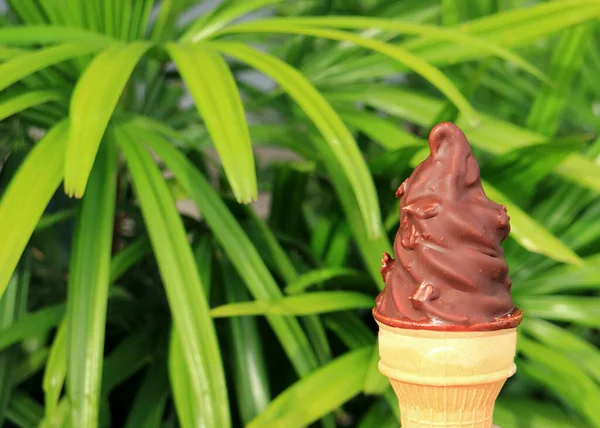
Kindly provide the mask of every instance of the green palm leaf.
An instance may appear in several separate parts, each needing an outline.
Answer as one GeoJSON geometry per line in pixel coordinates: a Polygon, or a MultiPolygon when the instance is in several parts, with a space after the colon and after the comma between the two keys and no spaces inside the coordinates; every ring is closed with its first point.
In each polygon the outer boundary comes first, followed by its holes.
{"type": "Polygon", "coordinates": [[[63,162],[62,154],[66,144],[67,122],[62,122],[57,125],[36,145],[13,178],[0,201],[0,253],[0,295],[2,295],[28,241],[52,196],[62,180],[63,162]],[[22,196],[28,194],[27,199],[22,196]]]}
{"type": "Polygon", "coordinates": [[[317,270],[313,270],[304,274],[289,282],[285,289],[286,293],[291,294],[304,292],[308,288],[314,285],[322,283],[333,279],[342,278],[346,279],[350,278],[357,279],[364,279],[360,272],[352,269],[344,268],[325,268],[317,270]]]}
{"type": "Polygon", "coordinates": [[[571,292],[600,289],[600,256],[596,255],[591,257],[583,259],[584,263],[582,266],[570,266],[560,265],[547,270],[538,276],[517,282],[513,286],[513,293],[516,295],[544,295],[562,292],[571,292]]]}
{"type": "Polygon", "coordinates": [[[69,10],[70,14],[70,22],[73,27],[82,27],[84,23],[83,7],[84,5],[80,2],[76,0],[66,0],[66,5],[69,10]]]}
{"type": "Polygon", "coordinates": [[[11,399],[7,415],[7,419],[21,427],[28,428],[34,428],[38,427],[42,419],[43,413],[43,408],[34,400],[28,395],[21,392],[17,391],[11,399]]]}
{"type": "Polygon", "coordinates": [[[569,90],[577,71],[580,67],[591,36],[591,26],[587,24],[575,27],[566,31],[563,35],[553,55],[550,73],[550,78],[557,87],[544,86],[537,96],[532,106],[527,119],[528,128],[548,136],[553,136],[558,128],[560,123],[561,115],[568,100],[569,90]]]}
{"type": "MultiPolygon", "coordinates": [[[[137,135],[141,135],[149,146],[170,168],[197,205],[207,223],[223,247],[229,258],[255,299],[260,300],[279,299],[282,295],[280,289],[241,227],[229,211],[219,196],[203,175],[178,151],[159,136],[149,133],[143,128],[136,126],[131,129],[137,135]]],[[[267,318],[297,372],[301,375],[305,375],[317,368],[317,360],[304,333],[296,319],[289,317],[268,316],[267,318]]]]}
{"type": "Polygon", "coordinates": [[[177,334],[174,330],[171,335],[169,350],[169,377],[178,418],[182,428],[192,428],[203,422],[199,419],[197,406],[193,398],[193,389],[192,382],[183,353],[182,347],[177,334]]]}
{"type": "Polygon", "coordinates": [[[540,224],[538,223],[504,195],[488,183],[484,183],[485,192],[489,198],[498,203],[506,206],[510,217],[511,235],[524,247],[530,251],[543,254],[556,260],[571,264],[581,265],[584,262],[565,244],[553,235],[540,224]]]}
{"type": "Polygon", "coordinates": [[[374,346],[373,350],[364,384],[363,389],[364,394],[381,395],[390,387],[390,384],[388,378],[384,377],[379,370],[380,355],[378,346],[374,346]]]}
{"type": "Polygon", "coordinates": [[[59,327],[51,347],[43,377],[42,387],[44,391],[45,415],[45,419],[51,420],[58,411],[59,400],[66,375],[67,365],[67,338],[66,331],[67,325],[64,320],[59,327]]]}
{"type": "Polygon", "coordinates": [[[111,273],[110,271],[111,282],[116,282],[128,269],[136,264],[150,252],[151,246],[148,237],[144,235],[140,237],[117,253],[113,258],[111,264],[111,273]]]}
{"type": "MultiPolygon", "coordinates": [[[[102,34],[82,29],[53,26],[37,25],[5,27],[0,29],[0,43],[13,46],[16,45],[23,46],[41,44],[48,44],[77,42],[87,44],[98,45],[97,50],[112,43],[114,40],[102,34]]],[[[90,53],[94,53],[93,49],[90,53]]]]}
{"type": "Polygon", "coordinates": [[[525,399],[522,397],[508,398],[502,395],[496,402],[494,410],[494,423],[502,427],[518,426],[527,420],[527,428],[565,427],[576,428],[585,428],[586,425],[578,421],[570,414],[565,413],[553,403],[551,404],[544,401],[525,399]]]}
{"type": "Polygon", "coordinates": [[[71,405],[72,422],[74,426],[96,427],[98,423],[99,400],[102,372],[102,360],[104,353],[104,341],[110,270],[113,224],[115,213],[117,154],[116,147],[113,140],[105,140],[102,145],[90,177],[90,190],[83,200],[77,220],[74,241],[74,254],[71,260],[68,288],[66,333],[67,339],[67,389],[71,405]]]}
{"type": "Polygon", "coordinates": [[[137,27],[140,23],[139,16],[139,11],[144,2],[139,1],[134,2],[117,2],[118,13],[113,16],[114,21],[115,33],[120,40],[127,42],[135,39],[132,35],[137,33],[137,27]]]}
{"type": "MultiPolygon", "coordinates": [[[[283,247],[281,246],[276,237],[264,221],[257,216],[252,210],[246,209],[248,215],[258,230],[257,243],[259,249],[263,255],[271,257],[276,266],[276,273],[280,275],[286,282],[290,283],[298,278],[298,273],[296,267],[283,247]]],[[[307,332],[308,337],[320,364],[326,364],[332,359],[332,353],[323,324],[317,315],[308,315],[301,319],[307,332]]],[[[324,427],[328,428],[335,425],[334,413],[325,416],[321,421],[324,427]]],[[[276,219],[277,212],[274,208],[275,200],[272,200],[270,220],[276,219]]],[[[299,212],[301,207],[296,207],[288,200],[285,205],[289,208],[283,212],[298,209],[299,212]]],[[[294,192],[299,196],[303,192],[294,192]]],[[[290,218],[287,214],[285,219],[289,220],[290,218]]],[[[235,322],[236,318],[230,321],[235,322]]]]}
{"type": "Polygon", "coordinates": [[[198,409],[198,415],[207,426],[230,426],[230,420],[223,368],[213,324],[208,314],[208,305],[205,298],[196,265],[183,226],[165,182],[149,154],[128,135],[119,130],[118,141],[125,155],[138,197],[166,290],[183,356],[189,375],[193,406],[198,409]]]}
{"type": "Polygon", "coordinates": [[[175,44],[168,44],[167,49],[177,66],[193,97],[199,112],[204,121],[222,161],[224,169],[235,196],[239,202],[248,203],[257,198],[256,172],[248,128],[245,117],[244,108],[234,78],[222,57],[205,45],[175,44]]]}
{"type": "Polygon", "coordinates": [[[568,356],[588,372],[596,381],[600,382],[600,350],[574,333],[566,329],[557,326],[549,322],[538,319],[531,318],[526,320],[522,327],[527,334],[537,339],[545,345],[562,353],[568,356]]]}
{"type": "Polygon", "coordinates": [[[302,427],[308,425],[336,408],[360,392],[364,381],[368,364],[373,348],[369,346],[348,353],[338,358],[307,377],[294,384],[276,397],[267,409],[249,424],[247,428],[254,428],[268,426],[302,427]],[[302,403],[301,407],[296,403],[302,403]]]}
{"type": "MultiPolygon", "coordinates": [[[[29,293],[30,277],[31,277],[29,257],[21,263],[11,279],[6,291],[0,300],[0,327],[2,330],[9,329],[27,310],[27,304],[29,293]]],[[[17,370],[17,366],[19,355],[19,349],[13,348],[0,352],[0,423],[4,424],[12,393],[13,386],[18,384],[17,370]]]]}
{"type": "Polygon", "coordinates": [[[69,13],[65,2],[52,2],[48,0],[40,0],[40,4],[43,11],[44,11],[50,22],[50,23],[58,25],[64,25],[68,19],[69,13]]]}
{"type": "Polygon", "coordinates": [[[389,44],[361,37],[355,34],[336,30],[307,28],[283,22],[271,21],[268,25],[262,22],[233,27],[231,31],[240,32],[278,32],[309,35],[353,43],[375,51],[387,56],[407,66],[427,80],[451,100],[474,127],[478,122],[477,116],[471,105],[455,86],[441,71],[410,52],[389,44]]]}
{"type": "Polygon", "coordinates": [[[566,179],[571,182],[585,187],[596,192],[600,192],[600,166],[596,163],[589,159],[585,158],[578,154],[573,154],[563,161],[555,170],[555,172],[566,179]]]}
{"type": "Polygon", "coordinates": [[[57,101],[63,98],[59,92],[52,90],[39,90],[35,91],[30,91],[11,97],[11,98],[0,103],[0,121],[14,114],[35,106],[38,105],[53,101],[57,101]]]}
{"type": "Polygon", "coordinates": [[[69,424],[70,418],[70,403],[67,398],[63,398],[59,403],[56,410],[53,414],[48,417],[46,415],[36,426],[39,428],[57,428],[62,427],[67,428],[71,428],[71,425],[69,424]]]}
{"type": "Polygon", "coordinates": [[[253,67],[263,72],[278,82],[284,89],[301,107],[319,129],[351,183],[367,230],[372,237],[378,237],[381,233],[381,220],[372,178],[368,172],[365,162],[351,134],[333,109],[315,88],[295,69],[272,56],[238,43],[228,42],[211,42],[211,45],[226,54],[248,63],[253,67]]]}
{"type": "MultiPolygon", "coordinates": [[[[546,79],[541,71],[523,58],[500,45],[481,38],[471,36],[467,34],[434,26],[392,20],[363,17],[329,16],[325,17],[289,18],[276,18],[238,24],[227,28],[217,33],[218,34],[272,31],[285,33],[298,31],[297,26],[305,27],[309,30],[315,27],[320,27],[370,30],[377,29],[405,34],[421,36],[425,39],[452,41],[459,45],[465,45],[514,63],[523,69],[542,80],[546,79]]],[[[417,72],[413,63],[400,61],[404,66],[417,72]]],[[[327,33],[319,34],[310,31],[311,35],[328,38],[327,33]]],[[[378,51],[365,44],[365,47],[378,51]]],[[[379,51],[385,56],[385,52],[379,51]]],[[[353,39],[356,44],[361,45],[353,39]]]]}
{"type": "Polygon", "coordinates": [[[60,304],[52,306],[48,306],[35,312],[31,312],[25,315],[8,327],[0,331],[0,351],[27,338],[47,331],[55,327],[61,322],[64,317],[66,308],[64,304],[60,304]]]}
{"type": "MultiPolygon", "coordinates": [[[[265,361],[264,345],[259,333],[259,326],[257,320],[250,317],[236,317],[229,320],[231,335],[231,345],[234,350],[233,372],[236,389],[236,394],[242,422],[246,424],[266,408],[270,400],[270,390],[265,361]]],[[[238,275],[234,273],[229,263],[222,263],[223,284],[228,302],[235,302],[248,299],[248,293],[238,275]]]]}
{"type": "Polygon", "coordinates": [[[396,428],[398,423],[390,409],[390,406],[386,403],[385,399],[380,399],[373,403],[369,408],[360,421],[358,428],[396,428]]]}
{"type": "Polygon", "coordinates": [[[161,336],[155,325],[151,322],[123,339],[104,360],[104,366],[102,384],[103,400],[117,387],[130,377],[150,363],[156,346],[156,342],[160,342],[161,336]]]}
{"type": "Polygon", "coordinates": [[[14,83],[36,72],[63,61],[95,52],[103,48],[103,44],[90,42],[83,44],[66,44],[55,46],[21,55],[11,60],[0,65],[0,91],[14,83]]]}
{"type": "Polygon", "coordinates": [[[156,43],[162,43],[167,39],[175,26],[179,11],[182,6],[182,2],[179,0],[163,0],[158,7],[158,13],[151,32],[151,40],[156,43]]]}
{"type": "MultiPolygon", "coordinates": [[[[571,1],[543,2],[530,7],[515,9],[478,18],[460,25],[460,32],[466,35],[477,36],[503,48],[523,46],[562,30],[597,18],[600,14],[600,9],[594,0],[577,0],[571,1]]],[[[400,46],[418,55],[424,60],[438,66],[451,65],[488,56],[488,51],[471,44],[455,44],[455,40],[438,40],[427,37],[419,37],[403,42],[400,46]]],[[[394,72],[404,71],[404,67],[391,63],[378,55],[367,57],[352,58],[336,68],[335,72],[322,82],[324,84],[333,82],[332,76],[339,84],[360,78],[363,74],[372,77],[384,77],[394,72]]]]}
{"type": "Polygon", "coordinates": [[[600,402],[600,387],[589,378],[576,363],[560,352],[520,336],[518,344],[519,351],[532,360],[533,364],[521,364],[519,369],[546,386],[558,397],[574,408],[579,410],[587,419],[591,426],[597,426],[600,422],[600,415],[597,411],[596,403],[600,402]],[[584,400],[579,399],[586,396],[584,400]]]}
{"type": "Polygon", "coordinates": [[[375,114],[357,110],[343,109],[341,115],[344,121],[352,127],[364,133],[387,150],[392,150],[419,145],[425,146],[425,142],[412,134],[403,130],[396,124],[389,120],[379,117],[375,114]]]}
{"type": "Polygon", "coordinates": [[[28,23],[45,23],[46,21],[43,12],[40,8],[38,4],[33,0],[26,0],[22,1],[16,0],[7,0],[10,6],[22,20],[28,23]]]}
{"type": "Polygon", "coordinates": [[[353,197],[352,188],[348,178],[339,164],[335,160],[333,152],[323,139],[317,137],[313,137],[313,142],[319,149],[324,156],[323,164],[327,171],[329,176],[334,184],[335,192],[341,204],[351,232],[358,245],[362,259],[373,281],[379,288],[383,288],[380,271],[381,264],[379,258],[374,257],[375,254],[379,255],[385,252],[392,253],[392,247],[386,235],[383,234],[375,240],[369,235],[368,228],[356,208],[356,199],[353,197]]]}
{"type": "Polygon", "coordinates": [[[314,292],[281,298],[275,301],[260,301],[233,303],[213,308],[210,312],[212,317],[216,318],[223,317],[272,314],[270,315],[307,315],[353,309],[371,309],[373,306],[373,297],[354,292],[342,291],[323,292],[314,292]]]}
{"type": "Polygon", "coordinates": [[[70,106],[70,119],[69,140],[66,150],[64,187],[66,193],[70,196],[81,197],[84,193],[97,151],[109,121],[124,88],[134,68],[141,57],[149,48],[150,44],[142,42],[135,42],[129,45],[113,44],[107,48],[95,58],[85,71],[75,87],[70,106]]]}
{"type": "Polygon", "coordinates": [[[183,35],[180,39],[181,42],[196,42],[208,38],[233,21],[256,10],[266,6],[277,4],[282,2],[282,0],[248,0],[243,2],[229,1],[223,2],[213,13],[204,15],[193,23],[183,35]]]}
{"type": "Polygon", "coordinates": [[[518,297],[517,303],[528,316],[549,320],[569,322],[585,326],[598,328],[600,325],[600,298],[594,297],[551,295],[553,296],[526,296],[518,297]]]}
{"type": "MultiPolygon", "coordinates": [[[[560,1],[547,3],[543,2],[527,8],[518,8],[504,12],[490,15],[462,24],[459,29],[466,34],[479,36],[505,47],[522,46],[561,30],[597,18],[600,14],[600,6],[593,0],[575,0],[573,1],[560,1]]],[[[478,48],[464,45],[451,48],[448,42],[420,38],[406,42],[403,46],[435,64],[447,64],[479,57],[480,53],[478,48]]]]}
{"type": "Polygon", "coordinates": [[[161,426],[162,418],[168,398],[168,382],[166,362],[162,358],[156,360],[148,370],[141,385],[133,403],[124,428],[136,428],[140,427],[149,428],[158,428],[161,426]]]}

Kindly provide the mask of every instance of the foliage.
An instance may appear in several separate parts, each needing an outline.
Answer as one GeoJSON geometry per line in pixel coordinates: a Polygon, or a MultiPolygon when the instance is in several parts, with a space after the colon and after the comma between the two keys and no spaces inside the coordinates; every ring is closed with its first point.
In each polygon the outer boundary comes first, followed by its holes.
{"type": "Polygon", "coordinates": [[[396,188],[426,152],[424,137],[436,122],[451,120],[463,128],[473,144],[489,197],[508,206],[513,231],[504,248],[512,271],[514,300],[527,314],[520,333],[516,375],[508,381],[498,401],[495,422],[505,427],[600,426],[600,336],[600,223],[600,151],[597,77],[600,72],[599,3],[594,0],[521,1],[400,0],[307,1],[227,0],[215,7],[193,0],[64,0],[9,0],[0,29],[0,293],[0,419],[16,426],[226,427],[231,426],[397,426],[398,410],[393,392],[377,370],[376,331],[369,309],[382,285],[379,273],[379,255],[388,250],[397,226],[396,188]],[[266,198],[269,213],[259,216],[249,203],[266,198]]]}

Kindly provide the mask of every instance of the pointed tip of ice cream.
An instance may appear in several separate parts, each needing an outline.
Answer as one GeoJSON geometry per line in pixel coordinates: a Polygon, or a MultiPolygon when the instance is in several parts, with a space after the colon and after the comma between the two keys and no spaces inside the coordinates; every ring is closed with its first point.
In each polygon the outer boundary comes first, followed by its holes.
{"type": "Polygon", "coordinates": [[[443,144],[451,143],[452,144],[459,144],[469,151],[471,150],[470,145],[465,135],[460,128],[453,123],[449,122],[442,122],[433,127],[428,138],[430,149],[432,156],[436,155],[443,144]]]}

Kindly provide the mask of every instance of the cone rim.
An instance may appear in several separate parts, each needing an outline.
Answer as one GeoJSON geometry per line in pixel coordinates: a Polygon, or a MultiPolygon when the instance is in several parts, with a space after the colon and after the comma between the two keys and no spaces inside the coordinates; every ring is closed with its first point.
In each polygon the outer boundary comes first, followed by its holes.
{"type": "Polygon", "coordinates": [[[393,318],[379,312],[375,306],[372,310],[372,314],[375,320],[390,327],[411,330],[420,330],[456,332],[479,332],[492,331],[516,328],[521,323],[523,316],[522,310],[518,307],[514,306],[513,310],[509,313],[503,316],[497,318],[489,322],[469,325],[455,324],[429,324],[414,320],[393,318]]]}
{"type": "Polygon", "coordinates": [[[393,368],[380,361],[378,364],[379,371],[386,377],[395,381],[407,384],[442,387],[446,386],[450,387],[457,386],[470,386],[474,388],[480,385],[485,385],[498,382],[503,381],[513,376],[516,372],[517,368],[515,363],[513,362],[510,367],[493,372],[488,373],[467,375],[451,376],[446,375],[442,376],[425,376],[417,374],[404,372],[393,368]]]}

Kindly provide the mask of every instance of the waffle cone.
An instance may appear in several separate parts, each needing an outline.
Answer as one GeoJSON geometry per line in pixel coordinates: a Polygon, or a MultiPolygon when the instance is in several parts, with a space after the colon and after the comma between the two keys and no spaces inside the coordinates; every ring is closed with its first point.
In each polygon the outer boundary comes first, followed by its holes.
{"type": "Polygon", "coordinates": [[[450,427],[491,428],[495,401],[506,379],[515,373],[516,328],[488,331],[449,332],[396,328],[379,322],[379,351],[380,355],[379,370],[389,379],[398,399],[401,413],[401,424],[403,428],[450,427]]]}

